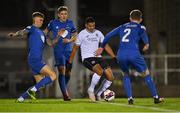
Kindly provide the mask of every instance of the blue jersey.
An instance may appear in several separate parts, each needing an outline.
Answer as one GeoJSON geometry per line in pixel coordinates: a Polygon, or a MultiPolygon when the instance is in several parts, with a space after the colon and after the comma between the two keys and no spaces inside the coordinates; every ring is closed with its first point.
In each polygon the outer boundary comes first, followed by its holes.
{"type": "Polygon", "coordinates": [[[101,46],[104,47],[109,40],[113,37],[118,36],[120,37],[120,40],[119,51],[123,51],[123,50],[131,52],[139,52],[139,45],[138,47],[140,39],[142,39],[145,44],[146,44],[150,43],[148,42],[148,38],[147,34],[145,30],[145,27],[137,23],[133,22],[129,22],[129,23],[124,24],[116,28],[107,34],[101,46]]]}
{"type": "Polygon", "coordinates": [[[25,29],[28,31],[28,44],[29,54],[28,59],[35,60],[42,60],[42,56],[44,47],[45,39],[46,41],[45,37],[44,32],[38,28],[34,26],[29,26],[25,29]]]}
{"type": "Polygon", "coordinates": [[[101,43],[101,47],[104,47],[109,40],[113,37],[118,36],[120,37],[120,42],[119,49],[117,54],[117,58],[120,66],[123,72],[127,72],[128,74],[130,66],[134,68],[139,72],[144,72],[147,68],[147,66],[144,59],[140,54],[139,49],[139,42],[142,38],[142,41],[146,44],[148,44],[148,38],[147,34],[145,30],[145,27],[140,25],[140,24],[134,22],[131,22],[124,24],[116,28],[107,34],[102,44],[101,43]]]}
{"type": "MultiPolygon", "coordinates": [[[[75,33],[76,31],[76,30],[72,21],[68,19],[67,20],[66,22],[62,22],[60,21],[61,20],[55,19],[51,21],[50,22],[47,27],[47,28],[50,32],[51,30],[53,34],[53,39],[56,38],[58,31],[59,30],[63,28],[67,30],[68,31],[68,35],[65,37],[69,39],[71,38],[71,33],[75,33]]],[[[65,44],[62,42],[62,38],[60,38],[58,42],[59,43],[55,45],[54,50],[57,51],[61,51],[59,50],[64,51],[71,51],[72,49],[72,44],[70,43],[65,44]]]]}
{"type": "Polygon", "coordinates": [[[32,70],[35,76],[36,75],[40,74],[41,69],[46,65],[42,60],[42,57],[45,44],[46,39],[45,38],[44,32],[38,28],[32,25],[33,26],[29,26],[24,30],[28,31],[28,46],[29,52],[28,59],[28,63],[32,70]]]}

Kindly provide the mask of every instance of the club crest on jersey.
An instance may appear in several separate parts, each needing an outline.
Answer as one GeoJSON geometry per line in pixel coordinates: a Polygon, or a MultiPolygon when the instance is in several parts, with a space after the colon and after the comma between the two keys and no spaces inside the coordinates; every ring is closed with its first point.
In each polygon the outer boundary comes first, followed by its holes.
{"type": "Polygon", "coordinates": [[[57,27],[56,25],[56,29],[59,29],[58,25],[57,27]]]}

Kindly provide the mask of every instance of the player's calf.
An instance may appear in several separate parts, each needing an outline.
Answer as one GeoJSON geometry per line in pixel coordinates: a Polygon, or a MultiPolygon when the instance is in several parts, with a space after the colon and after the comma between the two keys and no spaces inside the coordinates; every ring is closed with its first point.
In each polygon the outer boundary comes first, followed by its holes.
{"type": "Polygon", "coordinates": [[[111,70],[111,68],[108,68],[104,70],[104,74],[105,74],[107,80],[112,81],[114,80],[114,78],[113,74],[111,70]]]}

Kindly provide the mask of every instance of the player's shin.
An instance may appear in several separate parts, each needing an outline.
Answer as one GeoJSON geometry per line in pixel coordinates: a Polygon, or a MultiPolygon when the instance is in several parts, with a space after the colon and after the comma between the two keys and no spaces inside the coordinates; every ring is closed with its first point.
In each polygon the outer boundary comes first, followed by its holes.
{"type": "Polygon", "coordinates": [[[70,71],[66,71],[65,76],[65,83],[67,88],[67,84],[68,84],[70,79],[71,73],[70,71]]]}
{"type": "Polygon", "coordinates": [[[53,81],[49,76],[45,76],[45,78],[44,78],[38,82],[35,86],[30,89],[35,92],[37,91],[42,87],[52,82],[53,81]]]}
{"type": "Polygon", "coordinates": [[[67,96],[67,90],[65,80],[65,75],[63,74],[59,74],[59,75],[58,79],[60,88],[62,93],[64,97],[67,96]]]}
{"type": "Polygon", "coordinates": [[[97,91],[97,100],[100,100],[101,94],[107,89],[111,86],[112,82],[113,81],[110,81],[106,79],[106,81],[105,79],[102,83],[102,87],[101,85],[100,87],[97,91]]]}
{"type": "Polygon", "coordinates": [[[95,73],[94,73],[92,77],[91,83],[89,89],[88,87],[88,91],[94,92],[94,89],[97,84],[99,81],[101,76],[95,73]]]}
{"type": "Polygon", "coordinates": [[[91,101],[94,102],[95,101],[95,97],[94,90],[95,87],[99,81],[101,76],[95,73],[94,73],[92,77],[91,83],[89,88],[88,89],[88,94],[91,101]]]}
{"type": "Polygon", "coordinates": [[[123,78],[123,84],[126,94],[128,98],[128,99],[132,98],[132,88],[130,79],[129,75],[124,75],[123,78]]]}
{"type": "Polygon", "coordinates": [[[147,86],[151,93],[151,94],[154,98],[158,98],[158,96],[156,88],[152,79],[150,75],[148,75],[144,77],[144,80],[147,86]]]}
{"type": "Polygon", "coordinates": [[[28,99],[28,95],[29,96],[27,91],[23,93],[16,101],[17,102],[23,102],[27,97],[28,99]]]}

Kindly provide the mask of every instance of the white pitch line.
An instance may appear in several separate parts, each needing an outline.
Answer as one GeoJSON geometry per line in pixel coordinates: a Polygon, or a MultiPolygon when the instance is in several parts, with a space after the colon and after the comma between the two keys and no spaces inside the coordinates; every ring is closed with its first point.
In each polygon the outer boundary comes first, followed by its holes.
{"type": "Polygon", "coordinates": [[[150,107],[135,105],[130,105],[118,103],[114,103],[102,102],[97,102],[100,103],[105,104],[109,104],[113,105],[126,107],[137,108],[148,109],[158,111],[171,112],[180,112],[178,111],[169,109],[165,109],[154,107],[150,107]]]}

